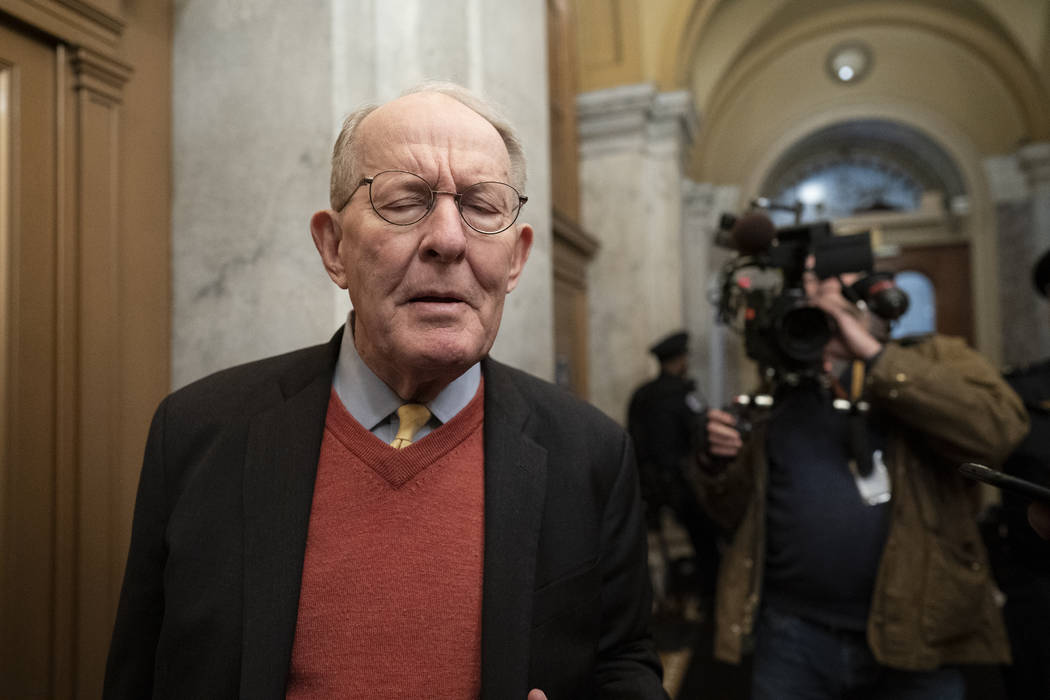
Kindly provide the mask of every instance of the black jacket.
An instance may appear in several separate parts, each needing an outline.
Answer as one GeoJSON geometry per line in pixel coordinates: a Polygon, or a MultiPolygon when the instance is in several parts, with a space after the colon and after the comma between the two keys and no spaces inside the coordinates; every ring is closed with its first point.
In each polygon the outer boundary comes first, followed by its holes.
{"type": "MultiPolygon", "coordinates": [[[[173,393],[162,402],[153,419],[135,509],[131,546],[106,673],[105,698],[283,698],[295,631],[300,583],[313,488],[341,332],[330,343],[222,371],[173,393]]],[[[659,663],[647,630],[650,601],[645,538],[633,456],[624,432],[603,414],[547,383],[490,360],[484,360],[485,541],[482,626],[482,699],[524,700],[530,688],[544,689],[551,698],[662,698],[659,663]]]]}
{"type": "Polygon", "coordinates": [[[692,455],[697,447],[700,414],[689,407],[686,399],[694,389],[693,381],[668,373],[661,373],[657,378],[640,386],[631,397],[628,409],[628,430],[636,447],[644,497],[652,507],[671,503],[677,493],[689,491],[684,475],[682,461],[692,455]]]}

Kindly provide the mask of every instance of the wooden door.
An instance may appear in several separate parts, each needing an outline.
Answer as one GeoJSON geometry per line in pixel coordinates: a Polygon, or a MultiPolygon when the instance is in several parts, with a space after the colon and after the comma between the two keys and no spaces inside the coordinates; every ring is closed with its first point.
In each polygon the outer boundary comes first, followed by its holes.
{"type": "Polygon", "coordinates": [[[962,337],[973,347],[975,341],[970,256],[970,245],[966,242],[957,243],[903,246],[896,255],[878,258],[876,269],[897,273],[914,270],[926,277],[933,286],[935,305],[936,329],[938,333],[962,337]]]}
{"type": "Polygon", "coordinates": [[[3,471],[0,475],[0,586],[0,692],[11,697],[52,696],[55,690],[50,659],[69,658],[56,636],[57,617],[71,614],[68,608],[58,611],[51,605],[58,578],[72,575],[68,569],[56,570],[58,542],[55,523],[60,426],[56,398],[61,378],[54,360],[57,348],[57,246],[59,186],[57,163],[63,155],[57,130],[58,71],[55,46],[31,35],[0,25],[0,237],[0,327],[2,331],[0,378],[0,429],[3,471]]]}
{"type": "Polygon", "coordinates": [[[123,477],[120,452],[121,406],[127,387],[123,381],[121,337],[121,231],[119,209],[120,88],[130,73],[125,65],[84,47],[72,47],[55,37],[0,15],[0,87],[2,91],[0,176],[0,329],[0,424],[3,432],[0,495],[0,692],[3,697],[93,697],[99,694],[122,568],[123,477]]]}
{"type": "Polygon", "coordinates": [[[98,698],[130,533],[130,519],[142,449],[152,411],[169,386],[170,56],[172,9],[169,0],[134,3],[106,0],[0,0],[0,697],[98,698]]]}

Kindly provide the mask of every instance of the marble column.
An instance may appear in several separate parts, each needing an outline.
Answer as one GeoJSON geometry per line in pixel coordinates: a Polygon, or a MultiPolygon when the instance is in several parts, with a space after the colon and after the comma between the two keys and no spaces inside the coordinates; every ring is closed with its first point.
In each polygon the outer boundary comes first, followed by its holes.
{"type": "Polygon", "coordinates": [[[646,348],[663,335],[685,326],[682,250],[682,198],[683,160],[698,126],[691,96],[685,92],[659,93],[652,84],[621,86],[578,96],[580,151],[581,215],[583,227],[599,239],[601,247],[589,270],[590,335],[591,339],[590,380],[592,402],[612,417],[623,422],[630,392],[641,382],[655,374],[657,367],[646,348]]]}
{"type": "MultiPolygon", "coordinates": [[[[1050,250],[1050,141],[1026,144],[1018,150],[1018,160],[1028,186],[1030,202],[1030,225],[1028,238],[1031,243],[1032,253],[1030,260],[1034,263],[1045,253],[1050,250]]],[[[1044,297],[1036,295],[1032,298],[1036,300],[1032,315],[1032,327],[1036,332],[1029,335],[1038,339],[1038,343],[1028,359],[1034,361],[1050,357],[1050,302],[1044,297]]],[[[1033,289],[1030,274],[1027,276],[1029,289],[1033,289]]]]}
{"type": "Polygon", "coordinates": [[[523,139],[529,166],[528,204],[521,217],[535,228],[535,244],[520,285],[507,299],[501,331],[492,353],[496,358],[548,378],[553,376],[553,348],[550,243],[550,184],[545,8],[542,3],[488,3],[477,0],[447,0],[443,2],[364,0],[175,0],[174,73],[173,327],[172,366],[174,387],[229,365],[326,340],[346,316],[349,298],[327,278],[308,233],[311,213],[327,206],[330,149],[345,114],[364,102],[385,101],[426,79],[453,80],[479,92],[501,105],[523,139]]]}
{"type": "Polygon", "coordinates": [[[1032,204],[1032,237],[1038,244],[1040,253],[1050,248],[1050,142],[1039,142],[1026,145],[1019,149],[1018,156],[1020,167],[1026,178],[1032,204]]]}
{"type": "Polygon", "coordinates": [[[1050,356],[1050,302],[1033,289],[1032,268],[1040,256],[1050,248],[1050,143],[1041,142],[1023,146],[1015,153],[986,160],[985,169],[996,206],[997,228],[999,243],[1000,306],[1002,325],[1004,363],[1011,366],[1022,365],[1050,356]]]}

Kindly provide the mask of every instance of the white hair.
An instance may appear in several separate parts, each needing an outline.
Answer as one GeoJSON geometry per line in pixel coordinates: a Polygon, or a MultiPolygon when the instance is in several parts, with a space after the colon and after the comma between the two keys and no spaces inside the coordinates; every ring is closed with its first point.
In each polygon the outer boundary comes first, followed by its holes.
{"type": "MultiPolygon", "coordinates": [[[[510,184],[523,193],[526,182],[526,161],[522,144],[514,129],[496,106],[486,99],[464,87],[455,83],[439,81],[428,81],[407,90],[401,96],[422,93],[441,94],[456,100],[482,117],[494,127],[504,142],[510,161],[510,184]]],[[[362,106],[348,115],[344,121],[333,149],[330,188],[330,202],[333,209],[342,208],[363,176],[359,170],[357,143],[355,139],[356,131],[363,119],[382,105],[375,103],[362,106]]]]}

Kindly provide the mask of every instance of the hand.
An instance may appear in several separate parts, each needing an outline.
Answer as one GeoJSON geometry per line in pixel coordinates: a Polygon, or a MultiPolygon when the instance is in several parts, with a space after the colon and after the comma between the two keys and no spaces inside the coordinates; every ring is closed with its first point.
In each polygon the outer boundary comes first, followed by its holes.
{"type": "Polygon", "coordinates": [[[833,358],[851,360],[856,359],[869,360],[877,355],[882,349],[882,344],[872,333],[869,327],[870,319],[867,312],[860,309],[843,297],[840,281],[834,277],[820,282],[812,290],[809,296],[812,304],[824,311],[833,318],[838,327],[838,335],[829,344],[826,352],[833,358]]]}
{"type": "Polygon", "coordinates": [[[743,443],[740,433],[735,427],[737,419],[732,415],[724,411],[716,409],[712,409],[707,412],[707,426],[708,448],[711,455],[719,457],[733,458],[737,455],[742,447],[743,443]]]}
{"type": "Polygon", "coordinates": [[[538,689],[532,689],[527,696],[527,700],[547,700],[547,697],[544,692],[538,689]]]}
{"type": "Polygon", "coordinates": [[[1044,539],[1050,540],[1050,505],[1038,502],[1034,502],[1029,505],[1027,514],[1028,520],[1033,529],[1044,539]]]}

